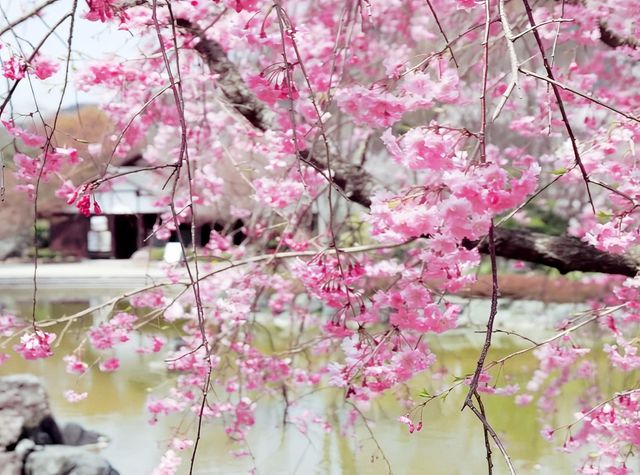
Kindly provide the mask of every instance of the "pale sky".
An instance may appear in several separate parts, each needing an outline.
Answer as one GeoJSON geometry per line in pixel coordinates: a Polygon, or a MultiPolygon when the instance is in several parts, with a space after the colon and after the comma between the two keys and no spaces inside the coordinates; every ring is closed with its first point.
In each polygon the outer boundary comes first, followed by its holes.
{"type": "MultiPolygon", "coordinates": [[[[109,57],[132,58],[141,56],[137,49],[138,40],[128,32],[117,31],[110,25],[84,20],[83,16],[88,10],[85,0],[78,0],[78,11],[74,28],[72,66],[69,77],[73,78],[75,72],[85,70],[91,64],[109,57]]],[[[36,110],[34,94],[40,111],[49,112],[56,110],[60,98],[64,76],[64,63],[66,58],[70,19],[56,30],[57,34],[51,35],[40,51],[45,56],[60,61],[60,68],[57,74],[44,81],[35,78],[30,81],[26,78],[22,80],[13,96],[14,113],[27,114],[36,110]]],[[[34,18],[19,25],[14,32],[22,39],[21,43],[27,57],[33,49],[29,44],[37,45],[49,29],[71,10],[73,0],[59,0],[46,8],[41,18],[34,18]]],[[[0,30],[7,24],[4,14],[8,17],[10,22],[44,2],[44,0],[0,0],[0,30]]],[[[63,103],[63,108],[85,103],[99,103],[105,101],[105,96],[100,96],[94,92],[86,93],[78,91],[72,80],[67,89],[63,103]]],[[[0,39],[0,58],[5,61],[10,55],[12,50],[19,52],[15,36],[10,32],[6,32],[0,39]]],[[[0,76],[0,100],[5,97],[10,83],[0,76]]],[[[3,116],[11,111],[7,108],[3,116]]]]}

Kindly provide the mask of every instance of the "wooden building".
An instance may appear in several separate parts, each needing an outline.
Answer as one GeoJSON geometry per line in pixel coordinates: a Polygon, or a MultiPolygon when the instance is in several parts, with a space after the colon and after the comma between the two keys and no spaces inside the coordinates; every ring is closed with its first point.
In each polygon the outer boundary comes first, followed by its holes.
{"type": "Polygon", "coordinates": [[[141,167],[123,166],[109,170],[110,175],[134,172],[122,176],[110,183],[109,190],[102,191],[98,190],[94,195],[102,210],[102,214],[98,216],[84,217],[73,204],[40,217],[49,220],[49,249],[64,256],[127,259],[138,249],[155,244],[156,240],[151,236],[153,228],[160,214],[166,211],[166,207],[158,206],[156,202],[162,197],[154,190],[145,172],[135,173],[141,167]]]}

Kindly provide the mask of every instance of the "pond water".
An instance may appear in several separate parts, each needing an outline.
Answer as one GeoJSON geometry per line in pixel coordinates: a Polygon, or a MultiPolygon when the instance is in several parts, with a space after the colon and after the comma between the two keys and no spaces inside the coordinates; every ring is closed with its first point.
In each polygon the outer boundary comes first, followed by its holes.
{"type": "MultiPolygon", "coordinates": [[[[258,474],[389,474],[386,456],[393,474],[434,474],[449,475],[487,472],[481,423],[468,411],[460,411],[465,392],[457,389],[445,399],[434,400],[427,405],[423,414],[423,431],[412,434],[395,419],[406,412],[390,395],[378,401],[365,413],[369,429],[359,420],[355,434],[342,435],[339,428],[328,433],[315,426],[303,435],[292,425],[283,426],[283,405],[277,397],[263,396],[256,414],[256,424],[243,448],[231,444],[219,424],[205,425],[194,472],[198,474],[226,474],[245,473],[253,467],[258,474]],[[234,458],[228,451],[247,448],[253,456],[234,458]]],[[[15,355],[0,368],[0,375],[30,372],[42,377],[48,389],[55,417],[61,422],[73,421],[111,437],[111,443],[102,452],[122,475],[148,474],[157,464],[176,427],[195,433],[194,417],[161,419],[157,425],[151,427],[145,405],[150,392],[168,387],[169,377],[162,369],[162,355],[138,355],[134,350],[139,342],[132,341],[118,350],[122,366],[117,372],[107,374],[92,370],[80,377],[66,374],[61,356],[72,352],[79,343],[80,330],[93,323],[86,319],[67,329],[52,358],[26,363],[15,355]],[[89,392],[89,397],[80,403],[70,404],[62,397],[66,389],[89,392]]],[[[583,454],[562,454],[541,437],[535,404],[518,408],[510,397],[485,396],[484,401],[488,418],[503,440],[519,473],[559,474],[573,472],[583,454]]],[[[483,336],[479,334],[471,338],[463,335],[474,334],[468,331],[454,335],[432,338],[430,344],[438,359],[437,368],[446,368],[448,374],[439,382],[427,375],[414,379],[409,389],[416,395],[425,387],[432,393],[456,376],[463,376],[473,371],[483,336]]],[[[55,317],[76,312],[109,296],[70,289],[49,295],[42,293],[37,311],[38,316],[55,317]]],[[[342,392],[327,389],[303,397],[305,407],[325,416],[329,421],[346,411],[342,392]]],[[[499,318],[522,318],[524,327],[539,333],[550,313],[567,316],[571,308],[542,309],[531,307],[525,309],[502,311],[499,318]]],[[[536,366],[536,359],[529,353],[508,362],[504,369],[513,379],[500,382],[526,384],[536,366]]],[[[0,295],[0,302],[13,311],[30,313],[29,295],[0,295]]],[[[496,359],[520,348],[509,338],[499,336],[488,360],[496,359]]],[[[572,401],[586,387],[579,380],[568,385],[568,395],[561,402],[560,414],[571,414],[572,401]]],[[[466,316],[480,325],[486,308],[486,301],[473,304],[466,316]]],[[[508,473],[500,455],[494,450],[495,474],[508,473]]],[[[185,452],[181,473],[188,473],[189,452],[185,452]]],[[[605,364],[601,356],[595,355],[598,364],[605,364]]],[[[555,421],[558,425],[568,422],[560,417],[555,421]]]]}

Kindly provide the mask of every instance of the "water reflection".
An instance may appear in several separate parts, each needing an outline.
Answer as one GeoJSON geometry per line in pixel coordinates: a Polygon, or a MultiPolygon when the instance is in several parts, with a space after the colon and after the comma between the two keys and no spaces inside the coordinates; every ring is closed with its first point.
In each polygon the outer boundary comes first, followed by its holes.
{"type": "MultiPolygon", "coordinates": [[[[470,412],[459,412],[465,394],[458,390],[444,400],[432,401],[424,410],[423,431],[409,435],[406,427],[396,422],[397,416],[406,412],[391,395],[385,396],[366,413],[369,429],[359,420],[356,434],[342,435],[338,424],[330,434],[311,424],[307,434],[302,434],[292,425],[283,426],[283,405],[278,397],[262,396],[256,416],[256,425],[245,448],[230,443],[218,424],[206,425],[198,456],[195,472],[199,474],[224,474],[245,473],[255,467],[258,474],[389,474],[385,456],[395,474],[453,474],[483,473],[486,469],[484,446],[480,424],[470,412]],[[236,458],[228,452],[239,448],[249,450],[252,456],[236,458]]],[[[0,368],[0,374],[31,372],[42,377],[46,382],[55,416],[60,422],[74,421],[110,436],[112,443],[102,452],[123,475],[148,473],[159,462],[165,442],[173,437],[174,427],[195,434],[195,422],[192,417],[162,419],[158,426],[149,426],[145,403],[149,392],[169,384],[168,377],[161,369],[161,355],[141,355],[133,351],[143,343],[133,340],[119,347],[115,356],[121,357],[121,368],[114,373],[102,373],[96,370],[79,377],[66,374],[62,356],[72,352],[79,345],[82,332],[98,316],[85,318],[69,328],[50,359],[26,363],[15,355],[0,368]],[[62,393],[68,389],[90,392],[88,399],[76,404],[66,403],[62,393]]],[[[571,473],[581,456],[557,453],[540,435],[535,406],[516,407],[510,398],[487,395],[485,402],[488,418],[502,437],[515,465],[521,472],[546,474],[571,473]]],[[[448,370],[447,382],[452,375],[461,376],[472,371],[479,351],[477,346],[461,336],[432,337],[431,345],[438,358],[438,364],[448,370]]],[[[37,307],[37,318],[70,315],[98,302],[71,290],[54,298],[41,298],[37,307]]],[[[346,410],[341,391],[327,390],[307,395],[303,400],[305,409],[311,409],[333,422],[343,420],[346,410]]],[[[507,363],[506,372],[512,376],[512,380],[499,383],[526,383],[535,368],[535,359],[529,354],[507,363]]],[[[13,296],[4,303],[25,315],[31,312],[29,296],[13,296]]],[[[414,379],[411,389],[416,395],[423,387],[433,392],[441,385],[427,375],[414,379]]],[[[499,338],[489,360],[509,354],[517,348],[500,344],[499,338]]],[[[508,473],[498,453],[494,453],[495,474],[508,473]]],[[[571,384],[569,390],[577,396],[584,388],[580,381],[571,384]]],[[[569,414],[573,397],[565,399],[560,413],[569,414]]],[[[95,364],[97,356],[89,350],[84,353],[84,361],[95,364]]],[[[186,462],[181,473],[187,473],[186,462]]]]}

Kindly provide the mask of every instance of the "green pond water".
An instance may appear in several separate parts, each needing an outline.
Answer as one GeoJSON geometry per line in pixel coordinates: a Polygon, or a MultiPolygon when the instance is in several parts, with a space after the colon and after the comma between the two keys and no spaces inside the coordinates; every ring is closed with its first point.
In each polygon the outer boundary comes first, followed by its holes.
{"type": "MultiPolygon", "coordinates": [[[[459,411],[466,392],[462,389],[454,391],[446,398],[432,401],[423,409],[423,431],[412,434],[395,419],[406,412],[391,394],[377,401],[365,413],[369,429],[359,419],[356,432],[343,435],[338,427],[328,433],[312,423],[307,434],[301,434],[294,425],[283,426],[283,403],[278,397],[261,396],[256,422],[245,447],[230,443],[220,424],[212,423],[204,426],[194,472],[198,474],[244,474],[254,467],[257,474],[388,474],[389,470],[385,456],[394,474],[440,474],[445,475],[486,473],[484,442],[480,422],[468,411],[459,411]],[[229,451],[248,448],[253,456],[236,458],[229,451]]],[[[0,367],[0,375],[28,372],[41,376],[46,383],[55,417],[61,423],[74,421],[108,436],[112,441],[102,452],[122,475],[148,474],[157,464],[164,450],[165,442],[173,437],[177,426],[185,433],[195,434],[195,419],[191,416],[163,418],[154,427],[148,423],[150,415],[144,406],[149,394],[170,387],[170,376],[162,370],[162,355],[138,355],[134,350],[141,342],[132,341],[116,350],[122,367],[114,373],[91,371],[80,377],[65,374],[62,356],[70,353],[80,344],[81,330],[92,324],[91,316],[69,327],[55,349],[55,357],[28,363],[16,355],[0,367]],[[90,392],[87,399],[74,405],[66,402],[62,393],[68,389],[90,392]]],[[[558,451],[541,437],[535,404],[523,407],[515,406],[512,398],[487,395],[483,397],[488,418],[503,440],[518,472],[525,474],[572,474],[584,453],[567,455],[558,451]]],[[[416,396],[423,387],[433,393],[456,376],[463,376],[474,370],[479,351],[482,334],[470,339],[463,335],[467,333],[432,338],[429,342],[438,359],[434,369],[447,368],[447,374],[437,382],[428,374],[415,378],[408,389],[416,396]]],[[[80,290],[42,294],[37,311],[38,316],[54,317],[74,313],[98,302],[107,296],[83,295],[80,290]]],[[[333,422],[351,408],[344,404],[343,394],[335,389],[307,394],[291,411],[309,408],[333,422]]],[[[501,376],[500,385],[519,382],[523,388],[536,367],[536,359],[529,353],[507,362],[502,373],[512,376],[508,381],[501,376]]],[[[583,381],[572,381],[559,405],[559,416],[552,421],[558,425],[566,423],[572,414],[572,401],[587,387],[583,381]]],[[[0,302],[11,310],[30,313],[29,295],[0,294],[0,302]]],[[[528,345],[516,346],[513,339],[499,336],[489,356],[489,362],[528,345]]],[[[494,448],[494,474],[509,473],[496,448],[494,448]]],[[[183,453],[184,462],[180,473],[188,473],[189,451],[183,453]]],[[[612,393],[624,382],[604,382],[612,393]]],[[[601,355],[593,354],[598,365],[606,364],[601,355]]],[[[11,353],[12,341],[0,350],[11,353]]]]}

